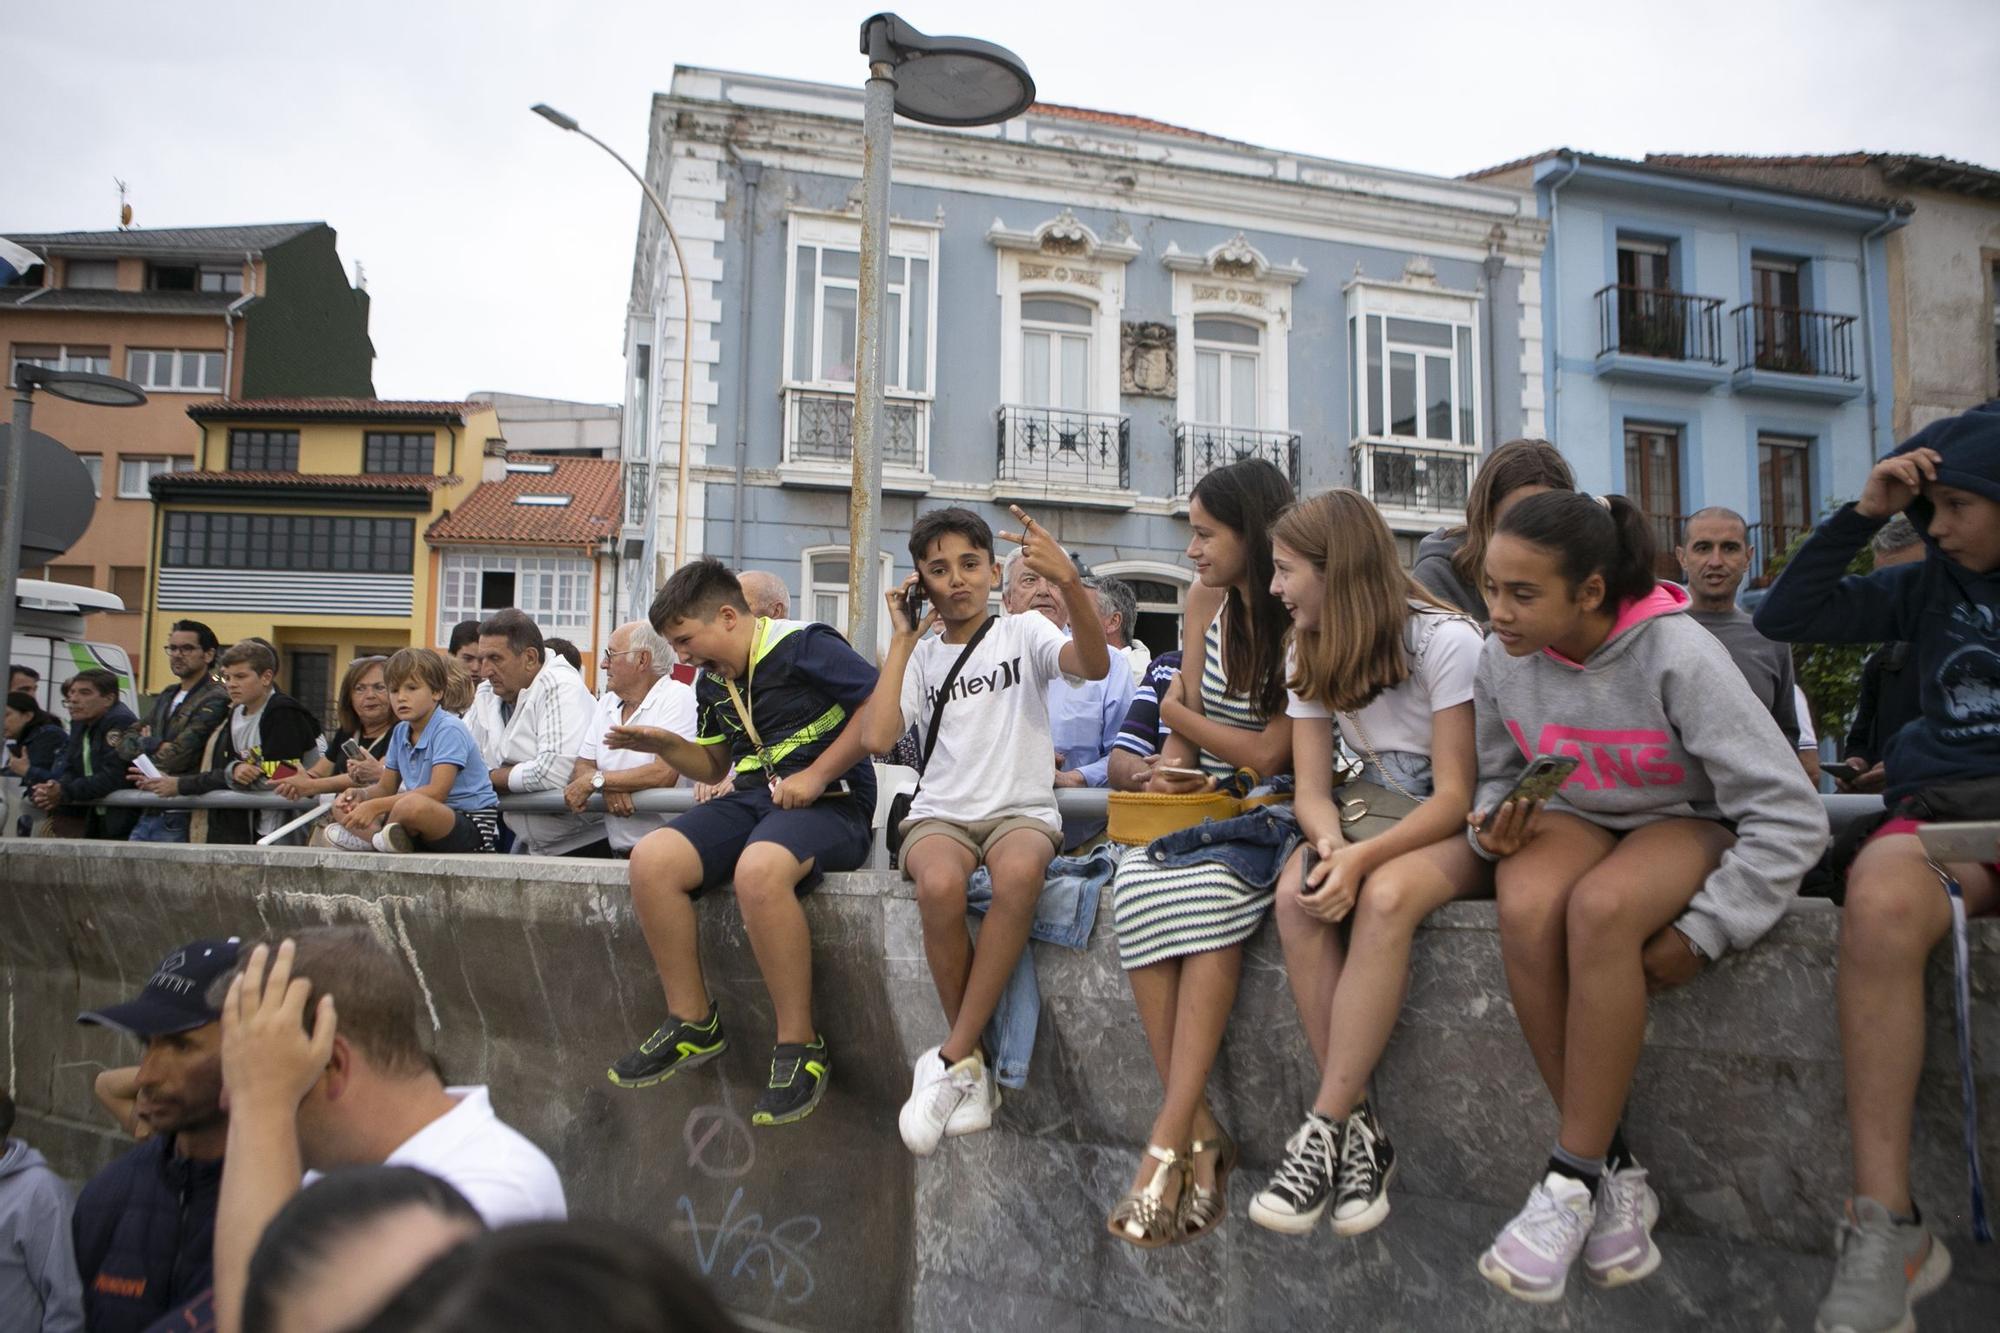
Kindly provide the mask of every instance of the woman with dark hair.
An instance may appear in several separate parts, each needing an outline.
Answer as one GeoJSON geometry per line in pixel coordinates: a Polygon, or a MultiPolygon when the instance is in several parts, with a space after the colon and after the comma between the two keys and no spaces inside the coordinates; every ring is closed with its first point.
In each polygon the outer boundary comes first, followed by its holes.
{"type": "MultiPolygon", "coordinates": [[[[478,1214],[460,1192],[440,1178],[410,1167],[370,1166],[337,1170],[290,1198],[265,1229],[249,1262],[240,1333],[328,1333],[355,1328],[376,1315],[411,1278],[437,1257],[486,1230],[478,1214]]],[[[503,1319],[492,1327],[512,1326],[503,1319]]]]}
{"type": "Polygon", "coordinates": [[[1476,478],[1468,491],[1465,524],[1438,530],[1421,541],[1411,573],[1415,580],[1441,601],[1465,611],[1484,623],[1489,616],[1482,592],[1485,550],[1499,521],[1512,505],[1532,495],[1550,491],[1575,491],[1574,472],[1553,444],[1545,440],[1523,438],[1505,442],[1480,462],[1476,478]]]}
{"type": "Polygon", "coordinates": [[[737,1333],[738,1328],[703,1285],[653,1239],[632,1228],[602,1220],[516,1225],[475,1238],[434,1260],[357,1333],[483,1333],[500,1328],[519,1333],[737,1333]]]}
{"type": "MultiPolygon", "coordinates": [[[[1143,1248],[1199,1238],[1224,1220],[1228,1177],[1238,1151],[1207,1105],[1204,1090],[1237,992],[1243,943],[1260,926],[1272,903],[1278,865],[1263,882],[1254,882],[1231,865],[1155,858],[1158,844],[1125,855],[1114,878],[1114,917],[1121,955],[1165,1092],[1134,1184],[1106,1219],[1112,1235],[1143,1248]]],[[[1273,593],[1270,529],[1294,497],[1284,476],[1268,462],[1252,459],[1205,474],[1191,495],[1189,554],[1202,586],[1222,598],[1207,598],[1208,613],[1191,595],[1182,674],[1161,691],[1160,724],[1171,732],[1147,787],[1154,792],[1187,793],[1213,787],[1246,767],[1265,779],[1291,771],[1292,724],[1286,713],[1285,648],[1290,613],[1273,593]]]]}
{"type": "Polygon", "coordinates": [[[296,799],[372,785],[381,776],[381,761],[386,754],[396,722],[384,673],[387,657],[380,655],[360,656],[349,663],[340,682],[335,702],[339,725],[325,755],[306,773],[281,780],[276,788],[280,795],[296,799]]]}
{"type": "MultiPolygon", "coordinates": [[[[21,780],[23,792],[54,778],[67,744],[67,736],[61,722],[41,706],[35,696],[22,690],[6,695],[4,718],[4,734],[7,756],[3,772],[21,780]]],[[[28,836],[32,823],[25,814],[20,821],[20,836],[28,836]]]]}

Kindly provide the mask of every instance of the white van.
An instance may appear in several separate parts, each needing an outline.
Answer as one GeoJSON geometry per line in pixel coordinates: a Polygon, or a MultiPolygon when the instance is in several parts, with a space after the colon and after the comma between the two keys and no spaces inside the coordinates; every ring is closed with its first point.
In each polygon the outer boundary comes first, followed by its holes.
{"type": "Polygon", "coordinates": [[[85,614],[125,609],[118,595],[87,587],[23,578],[17,584],[14,632],[7,663],[28,666],[41,674],[37,693],[43,705],[60,719],[64,717],[59,690],[62,682],[84,669],[100,668],[112,671],[119,679],[121,703],[139,713],[140,701],[127,652],[115,645],[86,640],[85,614]]]}

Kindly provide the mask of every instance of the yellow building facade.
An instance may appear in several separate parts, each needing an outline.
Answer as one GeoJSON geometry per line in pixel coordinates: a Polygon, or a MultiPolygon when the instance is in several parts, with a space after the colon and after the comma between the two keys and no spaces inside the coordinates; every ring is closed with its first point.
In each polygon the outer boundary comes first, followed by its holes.
{"type": "Polygon", "coordinates": [[[333,724],[333,692],[348,661],[357,656],[434,643],[435,554],[424,539],[429,525],[459,505],[479,486],[488,443],[500,449],[500,426],[492,407],[480,403],[321,398],[211,401],[187,410],[201,434],[193,469],[153,477],[152,565],[137,672],[149,692],[170,684],[163,648],[170,627],[179,618],[205,622],[224,645],[252,636],[267,639],[279,650],[281,687],[333,724]]]}

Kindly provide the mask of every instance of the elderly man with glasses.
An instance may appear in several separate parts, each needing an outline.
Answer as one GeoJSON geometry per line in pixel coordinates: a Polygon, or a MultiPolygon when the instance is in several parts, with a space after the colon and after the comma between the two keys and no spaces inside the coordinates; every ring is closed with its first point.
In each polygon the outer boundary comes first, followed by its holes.
{"type": "Polygon", "coordinates": [[[606,733],[615,726],[657,727],[680,735],[692,735],[696,725],[695,690],[670,676],[673,654],[667,643],[647,621],[633,621],[613,631],[601,663],[608,686],[587,726],[572,779],[564,791],[570,809],[582,811],[593,791],[604,796],[606,834],[615,856],[624,859],[639,840],[674,817],[668,813],[635,813],[630,793],[652,788],[685,784],[686,780],[665,761],[639,751],[611,749],[602,745],[606,733]]]}

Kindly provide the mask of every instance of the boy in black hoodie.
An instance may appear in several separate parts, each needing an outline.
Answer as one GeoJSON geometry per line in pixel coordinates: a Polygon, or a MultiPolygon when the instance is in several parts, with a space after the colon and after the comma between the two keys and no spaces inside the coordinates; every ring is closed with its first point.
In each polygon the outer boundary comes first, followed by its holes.
{"type": "MultiPolygon", "coordinates": [[[[324,741],[320,721],[300,703],[275,689],[276,654],[259,640],[244,640],[232,646],[219,658],[223,681],[233,705],[227,721],[211,734],[202,771],[175,779],[179,795],[193,795],[224,790],[264,790],[277,781],[308,769],[322,756],[324,741]]],[[[252,811],[214,810],[197,812],[190,835],[190,842],[249,843],[292,817],[283,810],[252,811]]]]}
{"type": "MultiPolygon", "coordinates": [[[[2000,400],[1926,428],[1873,469],[1858,501],[1830,515],[1798,551],[1755,614],[1755,627],[1769,638],[1794,642],[1910,642],[1923,710],[1888,740],[1883,757],[1889,813],[1849,870],[1841,936],[1838,1000],[1856,1181],[1839,1234],[1840,1262],[1817,1317],[1822,1333],[1860,1333],[1910,1327],[1910,1303],[1941,1286],[1952,1266],[1947,1248],[1924,1228],[1910,1191],[1909,1145],[1924,1047],[1924,968],[1930,952],[1952,929],[1951,905],[1915,831],[1947,805],[1955,818],[2000,819],[2000,400]],[[1906,512],[1931,549],[1927,559],[1861,576],[1844,575],[1849,560],[1897,512],[1906,512]]],[[[1985,862],[1950,865],[1969,915],[2000,909],[2000,847],[1985,862]]]]}

